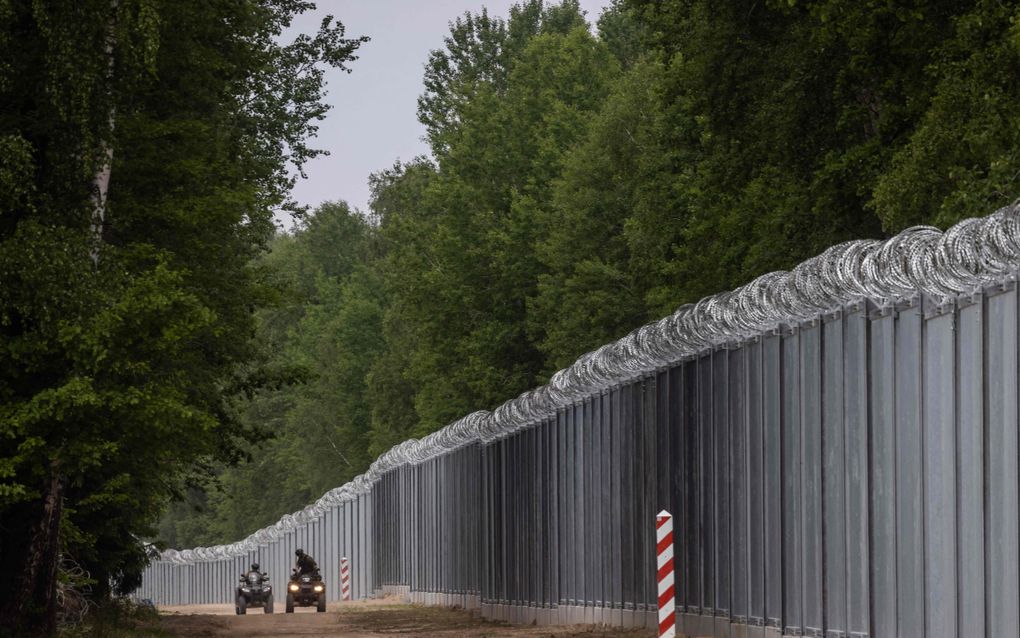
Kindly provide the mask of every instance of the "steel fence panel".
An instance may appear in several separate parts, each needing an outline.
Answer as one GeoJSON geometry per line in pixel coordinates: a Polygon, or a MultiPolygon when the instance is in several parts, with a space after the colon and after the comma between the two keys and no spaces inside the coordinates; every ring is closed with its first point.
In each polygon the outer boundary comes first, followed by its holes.
{"type": "Polygon", "coordinates": [[[924,626],[923,503],[921,468],[922,449],[921,422],[921,316],[919,300],[915,298],[901,305],[897,318],[895,399],[896,403],[897,539],[897,630],[902,638],[923,638],[924,626]]]}
{"type": "Polygon", "coordinates": [[[847,631],[847,530],[845,442],[844,418],[844,334],[842,313],[838,312],[825,318],[822,324],[822,400],[823,488],[824,578],[825,609],[826,613],[825,630],[835,633],[847,631]]]}
{"type": "Polygon", "coordinates": [[[874,530],[872,541],[871,569],[873,625],[875,636],[897,636],[897,550],[896,393],[896,322],[895,309],[886,305],[877,308],[871,314],[870,326],[871,334],[870,350],[871,364],[870,404],[871,422],[871,513],[874,530]]]}
{"type": "MultiPolygon", "coordinates": [[[[623,501],[627,496],[624,491],[624,483],[622,459],[623,451],[623,441],[626,435],[622,426],[623,412],[620,386],[611,389],[610,394],[611,407],[610,418],[612,493],[612,526],[611,543],[607,550],[611,558],[611,573],[612,597],[615,609],[622,610],[624,604],[623,583],[624,556],[623,537],[623,501]]],[[[613,615],[622,619],[622,615],[617,612],[613,615]]]]}
{"type": "Polygon", "coordinates": [[[558,467],[561,463],[559,452],[558,420],[554,416],[547,419],[543,426],[546,445],[545,457],[548,486],[546,497],[548,527],[546,537],[549,543],[548,548],[549,554],[546,561],[547,595],[546,602],[551,607],[557,607],[561,598],[559,588],[559,557],[561,549],[558,542],[560,535],[559,505],[560,501],[560,485],[558,467]]]}
{"type": "Polygon", "coordinates": [[[594,426],[599,442],[599,461],[600,473],[598,486],[599,494],[598,505],[600,514],[597,520],[598,533],[600,541],[600,571],[598,575],[601,604],[611,609],[615,600],[613,595],[612,568],[613,560],[612,545],[613,492],[614,486],[613,478],[611,426],[612,406],[610,395],[605,392],[600,392],[596,399],[598,406],[598,416],[594,426]]]}
{"type": "Polygon", "coordinates": [[[1017,399],[1018,377],[1018,330],[1017,293],[1015,283],[1011,282],[998,290],[990,290],[987,302],[987,347],[986,351],[988,463],[987,472],[987,582],[988,636],[1016,638],[1020,635],[1020,556],[1018,549],[1020,522],[1018,498],[1018,403],[1017,399]]]}
{"type": "Polygon", "coordinates": [[[781,441],[782,427],[782,412],[781,408],[783,363],[781,354],[782,340],[777,333],[764,338],[763,347],[763,403],[765,499],[764,517],[765,523],[765,597],[766,627],[781,629],[783,625],[783,540],[783,485],[782,468],[783,458],[781,441]]]}
{"type": "Polygon", "coordinates": [[[602,396],[596,395],[590,401],[590,417],[587,426],[588,434],[591,442],[589,455],[591,471],[588,484],[589,499],[591,504],[590,527],[591,549],[589,561],[592,566],[589,581],[591,589],[590,598],[595,606],[603,606],[609,597],[604,587],[604,576],[606,572],[606,556],[602,549],[605,545],[603,537],[603,522],[607,514],[603,511],[604,477],[604,459],[603,452],[605,448],[602,438],[602,396]]]}
{"type": "Polygon", "coordinates": [[[762,340],[757,338],[745,346],[746,356],[747,445],[748,487],[748,622],[755,638],[762,637],[766,615],[765,607],[765,481],[763,421],[762,340]]]}
{"type": "MultiPolygon", "coordinates": [[[[711,598],[714,602],[713,616],[728,619],[730,612],[729,560],[730,554],[730,484],[731,470],[729,466],[729,404],[728,367],[729,355],[727,349],[716,349],[711,356],[711,398],[712,403],[711,432],[712,448],[711,459],[712,527],[713,531],[711,569],[713,583],[711,598]]],[[[652,515],[646,520],[654,520],[652,515]]]]}
{"type": "Polygon", "coordinates": [[[583,595],[578,593],[580,582],[581,551],[583,544],[578,542],[580,537],[579,528],[579,472],[583,459],[579,453],[576,421],[577,409],[576,404],[567,407],[565,413],[566,470],[567,492],[565,515],[567,522],[566,559],[563,567],[566,573],[565,588],[568,606],[583,604],[583,595]]]}
{"type": "Polygon", "coordinates": [[[749,546],[748,523],[749,512],[748,491],[748,471],[749,467],[747,450],[748,424],[746,376],[745,364],[748,350],[743,347],[729,352],[728,375],[728,385],[730,389],[729,414],[729,429],[730,451],[729,461],[731,482],[730,555],[730,567],[731,599],[730,610],[732,621],[740,625],[746,625],[749,614],[748,605],[748,586],[749,546]]]}
{"type": "Polygon", "coordinates": [[[715,616],[715,577],[714,570],[715,544],[718,537],[715,522],[714,504],[715,506],[713,459],[715,446],[713,427],[712,378],[712,358],[709,354],[698,359],[697,432],[697,445],[700,452],[695,479],[699,495],[698,530],[695,541],[698,550],[699,572],[699,582],[701,614],[705,616],[715,616]]]}
{"type": "Polygon", "coordinates": [[[957,600],[957,517],[955,403],[954,316],[950,308],[933,308],[924,322],[922,430],[924,513],[925,611],[926,621],[925,634],[927,638],[955,637],[959,635],[957,600]]]}
{"type": "Polygon", "coordinates": [[[568,511],[569,491],[569,478],[568,469],[570,465],[567,420],[566,411],[562,409],[556,412],[555,430],[557,457],[556,469],[557,479],[556,486],[557,508],[557,545],[556,552],[558,568],[557,577],[558,605],[568,605],[568,591],[570,555],[570,530],[571,518],[568,511]]]}
{"type": "Polygon", "coordinates": [[[985,606],[984,478],[985,474],[983,375],[984,337],[983,295],[976,294],[961,303],[958,311],[956,335],[957,391],[957,422],[955,426],[958,440],[959,564],[959,627],[962,634],[981,636],[986,635],[985,606]]]}
{"type": "Polygon", "coordinates": [[[638,531],[642,539],[642,562],[638,576],[642,583],[639,601],[641,607],[648,611],[657,610],[657,560],[655,527],[649,523],[656,520],[659,485],[665,482],[665,478],[668,474],[657,462],[658,421],[657,376],[653,374],[644,377],[641,382],[642,402],[642,432],[643,452],[641,462],[636,468],[638,476],[643,482],[641,489],[641,497],[643,508],[638,519],[638,531]]]}
{"type": "Polygon", "coordinates": [[[845,406],[844,410],[847,458],[847,476],[848,610],[849,629],[853,638],[862,638],[868,635],[870,624],[869,555],[869,516],[868,495],[869,491],[868,422],[868,359],[866,306],[856,303],[847,307],[844,318],[844,352],[845,406]]]}
{"type": "Polygon", "coordinates": [[[803,575],[804,571],[803,553],[804,549],[803,484],[803,442],[800,405],[801,382],[800,367],[800,331],[792,327],[782,339],[781,413],[782,503],[783,618],[785,634],[801,635],[803,624],[804,585],[803,575]]]}
{"type": "Polygon", "coordinates": [[[637,496],[635,480],[634,464],[635,440],[634,435],[635,409],[632,383],[626,383],[618,390],[621,402],[620,445],[621,483],[621,520],[622,524],[621,553],[622,601],[624,610],[634,610],[637,603],[636,596],[637,541],[635,531],[636,507],[635,500],[637,496]]]}
{"type": "Polygon", "coordinates": [[[691,360],[682,365],[680,420],[682,471],[677,487],[681,495],[679,499],[683,502],[681,532],[676,537],[682,539],[683,568],[681,574],[684,585],[681,591],[684,610],[689,614],[701,614],[700,581],[700,557],[697,546],[700,512],[698,496],[700,490],[697,480],[697,469],[700,459],[699,454],[697,422],[697,361],[691,360]]]}
{"type": "Polygon", "coordinates": [[[579,574],[578,603],[589,607],[593,605],[594,597],[593,583],[595,571],[595,549],[592,531],[593,526],[592,513],[594,503],[593,474],[592,399],[588,396],[577,408],[579,417],[576,422],[577,446],[578,453],[577,494],[579,508],[578,519],[579,574]]]}
{"type": "Polygon", "coordinates": [[[799,384],[800,388],[800,417],[802,443],[803,576],[804,605],[803,610],[804,636],[823,636],[823,591],[822,490],[821,371],[821,329],[818,320],[812,320],[802,325],[800,332],[799,384]]]}

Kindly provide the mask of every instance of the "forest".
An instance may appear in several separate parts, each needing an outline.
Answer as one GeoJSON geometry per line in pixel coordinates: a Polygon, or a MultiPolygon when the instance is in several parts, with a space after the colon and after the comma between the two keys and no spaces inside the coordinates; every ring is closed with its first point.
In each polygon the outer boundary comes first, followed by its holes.
{"type": "Polygon", "coordinates": [[[352,210],[343,195],[310,211],[289,198],[296,167],[317,154],[312,137],[324,113],[322,67],[355,67],[358,44],[335,20],[289,45],[276,44],[281,29],[310,3],[295,0],[0,2],[0,568],[18,577],[0,583],[0,617],[10,627],[45,623],[48,597],[70,562],[85,567],[93,597],[132,590],[148,546],[181,548],[232,542],[303,506],[364,471],[376,456],[409,437],[421,437],[474,410],[491,408],[544,381],[581,355],[683,305],[799,262],[842,240],[887,236],[915,224],[943,227],[1012,203],[1020,191],[1020,3],[984,0],[762,0],[614,0],[600,16],[584,16],[576,1],[521,0],[505,17],[480,10],[455,17],[425,65],[418,113],[431,152],[373,174],[370,210],[352,210]],[[298,222],[289,233],[273,228],[273,211],[291,210],[298,222]]]}

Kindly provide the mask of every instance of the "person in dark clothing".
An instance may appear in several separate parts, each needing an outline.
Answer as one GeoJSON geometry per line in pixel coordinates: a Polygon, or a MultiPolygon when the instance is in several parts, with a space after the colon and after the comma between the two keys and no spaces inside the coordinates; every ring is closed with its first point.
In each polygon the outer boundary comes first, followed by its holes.
{"type": "Polygon", "coordinates": [[[250,569],[248,573],[242,575],[242,580],[247,580],[253,583],[260,584],[265,580],[264,575],[260,570],[260,565],[257,563],[252,563],[250,569]],[[255,580],[250,579],[253,573],[255,576],[255,580]]]}
{"type": "Polygon", "coordinates": [[[298,549],[294,552],[297,558],[297,565],[294,578],[297,578],[303,575],[310,575],[317,579],[320,579],[318,566],[314,558],[307,554],[302,549],[298,549]]]}

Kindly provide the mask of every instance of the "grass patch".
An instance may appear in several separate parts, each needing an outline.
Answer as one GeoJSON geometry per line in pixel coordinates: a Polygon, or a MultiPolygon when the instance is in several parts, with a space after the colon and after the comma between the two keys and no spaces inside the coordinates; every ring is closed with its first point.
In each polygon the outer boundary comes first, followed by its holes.
{"type": "Polygon", "coordinates": [[[59,638],[172,638],[176,635],[161,627],[161,619],[156,609],[150,606],[144,606],[126,599],[114,599],[90,610],[83,622],[62,626],[57,634],[59,638]]]}

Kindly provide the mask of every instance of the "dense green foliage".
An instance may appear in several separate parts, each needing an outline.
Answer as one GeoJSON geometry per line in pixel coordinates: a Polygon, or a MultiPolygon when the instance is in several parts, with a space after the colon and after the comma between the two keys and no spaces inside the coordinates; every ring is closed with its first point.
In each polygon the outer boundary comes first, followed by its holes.
{"type": "Polygon", "coordinates": [[[231,541],[301,506],[366,468],[374,457],[409,436],[422,436],[473,410],[490,408],[541,382],[580,355],[684,304],[775,269],[787,268],[841,240],[894,233],[913,223],[947,225],[1009,203],[1020,194],[1020,12],[1016,3],[870,0],[863,2],[780,0],[754,4],[713,0],[617,0],[589,27],[574,1],[551,4],[527,0],[502,19],[483,12],[458,17],[426,66],[419,113],[433,156],[396,164],[372,177],[373,198],[367,220],[340,204],[324,206],[291,236],[278,237],[262,265],[291,290],[287,305],[261,314],[260,333],[280,364],[301,366],[309,384],[261,393],[247,408],[246,423],[270,426],[279,436],[255,452],[254,462],[224,472],[207,492],[195,492],[164,521],[164,537],[181,546],[231,541]]]}
{"type": "Polygon", "coordinates": [[[60,560],[74,560],[89,572],[95,596],[133,588],[146,557],[140,537],[151,536],[167,500],[180,492],[197,469],[241,459],[246,445],[265,437],[266,427],[238,418],[247,395],[295,377],[291,370],[271,362],[256,342],[253,308],[273,300],[273,288],[252,262],[273,235],[273,209],[290,208],[291,171],[319,153],[305,143],[323,113],[323,65],[344,68],[361,41],[344,39],[342,24],[326,21],[318,33],[280,46],[279,34],[308,3],[291,0],[240,0],[233,2],[138,0],[0,1],[0,571],[0,622],[7,631],[45,632],[51,622],[55,570],[60,560]],[[110,172],[109,189],[102,187],[104,170],[110,172]]]}
{"type": "Polygon", "coordinates": [[[161,538],[173,543],[211,544],[220,538],[239,538],[251,532],[251,525],[263,526],[295,508],[294,503],[307,503],[361,472],[372,459],[367,449],[371,419],[367,377],[372,364],[383,351],[382,311],[384,290],[373,264],[377,243],[366,220],[339,204],[324,204],[291,235],[278,237],[261,267],[284,294],[278,305],[259,311],[259,337],[267,352],[274,352],[273,368],[298,371],[305,383],[262,390],[246,404],[243,421],[281,434],[251,451],[253,460],[240,466],[223,468],[218,477],[218,491],[193,490],[172,509],[161,530],[161,538]],[[211,514],[197,517],[186,515],[196,507],[211,514]]]}

